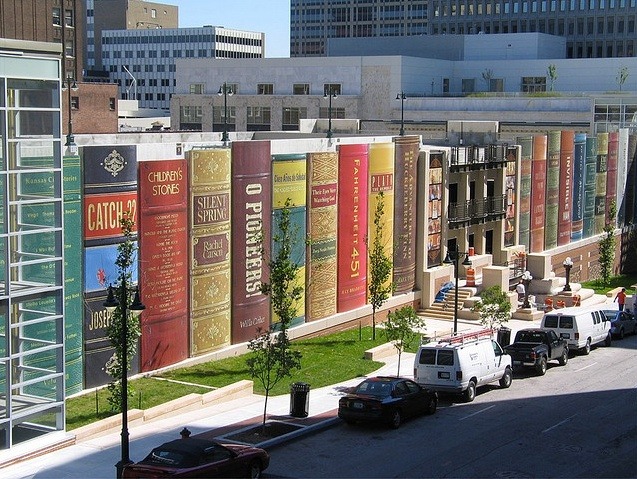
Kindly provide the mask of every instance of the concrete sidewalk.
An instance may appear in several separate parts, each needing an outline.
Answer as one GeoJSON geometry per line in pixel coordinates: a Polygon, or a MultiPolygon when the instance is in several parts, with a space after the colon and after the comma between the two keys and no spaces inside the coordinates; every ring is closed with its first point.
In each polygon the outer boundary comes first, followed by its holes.
{"type": "MultiPolygon", "coordinates": [[[[139,461],[155,446],[163,442],[179,438],[180,431],[186,426],[194,435],[203,435],[221,440],[228,432],[262,423],[264,397],[252,394],[235,399],[190,411],[166,416],[151,422],[130,425],[130,456],[132,461],[139,461]]],[[[115,474],[115,465],[120,457],[120,428],[106,430],[102,435],[3,468],[1,472],[3,479],[24,478],[112,478],[115,474]]],[[[261,444],[266,449],[338,423],[337,412],[339,398],[347,388],[357,385],[362,378],[355,378],[338,384],[309,390],[308,418],[291,418],[290,413],[290,394],[271,397],[268,404],[268,418],[292,422],[301,427],[292,433],[261,444]]],[[[434,319],[426,319],[427,335],[439,337],[449,333],[453,328],[452,322],[434,319]]],[[[383,359],[385,365],[370,375],[396,375],[398,366],[398,356],[394,354],[383,359]]],[[[401,376],[412,377],[414,354],[403,353],[401,361],[401,376]]],[[[512,331],[512,338],[519,328],[538,326],[537,322],[512,320],[506,324],[512,331]]],[[[467,332],[482,329],[476,322],[458,320],[458,332],[467,332]]],[[[73,440],[73,433],[59,433],[68,439],[73,440]]],[[[60,436],[55,439],[61,442],[66,438],[60,436]]]]}

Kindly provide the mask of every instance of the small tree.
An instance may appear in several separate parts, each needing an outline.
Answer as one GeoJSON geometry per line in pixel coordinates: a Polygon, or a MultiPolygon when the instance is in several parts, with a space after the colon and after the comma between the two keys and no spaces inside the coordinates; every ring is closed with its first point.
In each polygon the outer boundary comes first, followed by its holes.
{"type": "Polygon", "coordinates": [[[491,92],[491,78],[492,80],[494,74],[492,69],[485,69],[482,73],[482,77],[485,82],[487,87],[487,91],[491,92]]]}
{"type": "Polygon", "coordinates": [[[479,313],[481,323],[489,329],[493,329],[499,327],[510,319],[511,304],[507,295],[500,286],[496,285],[485,289],[480,295],[480,300],[472,307],[472,311],[479,313]]]}
{"type": "Polygon", "coordinates": [[[557,66],[554,64],[550,64],[547,69],[547,73],[550,80],[550,91],[553,91],[554,87],[554,84],[558,77],[557,72],[557,66]]]}
{"type": "Polygon", "coordinates": [[[375,316],[376,312],[390,296],[393,290],[393,284],[390,279],[393,265],[392,259],[386,250],[386,245],[384,241],[384,196],[381,191],[377,197],[371,246],[368,243],[369,267],[369,301],[372,307],[372,336],[375,341],[376,337],[376,320],[375,316]]]}
{"type": "Polygon", "coordinates": [[[416,312],[412,306],[405,306],[393,312],[389,312],[385,326],[385,334],[388,341],[393,343],[398,352],[398,362],[397,377],[401,376],[400,375],[401,354],[406,348],[410,348],[414,341],[420,337],[420,330],[425,329],[425,320],[416,314],[416,312]]]}
{"type": "MultiPolygon", "coordinates": [[[[122,363],[123,345],[121,340],[122,334],[122,327],[121,300],[119,305],[111,315],[111,320],[106,330],[109,340],[115,351],[105,366],[105,370],[114,379],[107,386],[110,395],[107,399],[112,411],[121,413],[122,403],[122,381],[123,374],[127,374],[131,364],[131,360],[136,355],[138,339],[141,334],[139,319],[133,315],[128,315],[127,322],[127,336],[126,340],[127,346],[127,372],[122,371],[122,363]]],[[[125,212],[120,219],[121,232],[126,240],[118,245],[118,255],[115,262],[118,272],[118,282],[116,286],[116,297],[121,298],[122,288],[126,282],[126,290],[130,297],[125,299],[129,305],[135,290],[129,286],[132,278],[132,271],[135,261],[137,249],[133,240],[133,234],[134,220],[131,212],[125,212]]],[[[135,391],[128,385],[128,397],[132,396],[135,391]]]]}
{"type": "Polygon", "coordinates": [[[609,207],[608,214],[604,228],[604,232],[598,244],[599,260],[601,271],[601,279],[603,284],[606,285],[610,284],[610,280],[612,275],[615,256],[616,239],[615,238],[614,232],[616,224],[616,218],[617,210],[615,201],[611,200],[609,207]]]}
{"type": "Polygon", "coordinates": [[[616,80],[618,84],[620,93],[622,90],[623,84],[625,83],[629,76],[629,72],[628,67],[624,66],[620,68],[616,77],[616,80]]]}
{"type": "MultiPolygon", "coordinates": [[[[265,427],[268,400],[270,392],[284,377],[290,377],[293,370],[301,368],[301,353],[291,349],[288,334],[288,327],[297,314],[298,305],[303,293],[303,287],[298,283],[297,278],[301,265],[291,258],[298,231],[291,225],[291,199],[287,198],[277,222],[273,239],[275,250],[273,257],[268,263],[270,274],[270,283],[261,283],[261,293],[270,296],[273,312],[279,319],[277,331],[273,327],[266,330],[259,330],[257,336],[247,345],[251,353],[246,361],[251,377],[259,380],[265,391],[265,400],[262,425],[265,427]]],[[[262,257],[266,253],[262,247],[262,257]]]]}

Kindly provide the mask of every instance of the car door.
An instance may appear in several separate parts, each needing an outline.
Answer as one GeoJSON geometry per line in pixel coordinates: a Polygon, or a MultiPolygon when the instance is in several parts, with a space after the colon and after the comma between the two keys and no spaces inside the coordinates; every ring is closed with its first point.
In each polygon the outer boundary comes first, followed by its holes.
{"type": "Polygon", "coordinates": [[[409,390],[410,396],[410,401],[412,401],[412,410],[411,408],[413,414],[419,414],[427,410],[429,402],[428,397],[426,390],[413,381],[407,380],[406,379],[405,384],[409,390]]]}
{"type": "Polygon", "coordinates": [[[400,400],[400,406],[405,416],[410,416],[414,415],[417,407],[416,402],[417,394],[410,390],[405,379],[395,384],[394,393],[394,397],[400,400]]]}
{"type": "Polygon", "coordinates": [[[492,362],[493,366],[491,368],[491,382],[500,379],[506,366],[503,362],[504,351],[497,341],[491,340],[491,352],[493,357],[492,362]]]}
{"type": "Polygon", "coordinates": [[[238,465],[236,459],[236,454],[232,451],[220,445],[216,445],[207,452],[206,456],[202,458],[201,465],[197,475],[192,477],[210,478],[215,477],[222,477],[226,478],[235,477],[239,477],[242,471],[238,470],[238,465]]]}

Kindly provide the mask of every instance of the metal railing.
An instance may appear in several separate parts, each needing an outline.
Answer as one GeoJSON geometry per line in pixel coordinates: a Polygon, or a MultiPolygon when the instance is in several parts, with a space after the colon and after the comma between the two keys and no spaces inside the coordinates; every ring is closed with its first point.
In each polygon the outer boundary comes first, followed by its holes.
{"type": "Polygon", "coordinates": [[[450,203],[448,210],[448,219],[450,223],[459,222],[477,222],[486,220],[492,217],[504,215],[506,211],[506,195],[498,195],[496,196],[469,200],[459,203],[450,203]]]}
{"type": "MultiPolygon", "coordinates": [[[[506,144],[491,144],[493,145],[479,146],[474,145],[464,146],[455,146],[451,148],[450,161],[450,166],[473,165],[484,165],[494,163],[503,163],[507,161],[513,148],[506,144]]],[[[513,155],[513,160],[516,158],[513,155]]]]}

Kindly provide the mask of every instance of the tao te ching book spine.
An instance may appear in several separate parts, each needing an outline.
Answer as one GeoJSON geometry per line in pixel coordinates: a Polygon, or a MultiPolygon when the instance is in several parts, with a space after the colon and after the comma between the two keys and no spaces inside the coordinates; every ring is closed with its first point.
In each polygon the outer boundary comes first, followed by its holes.
{"type": "Polygon", "coordinates": [[[338,259],[337,300],[337,312],[346,312],[366,305],[367,285],[367,250],[365,239],[368,233],[368,146],[364,144],[348,144],[338,146],[339,159],[338,230],[337,255],[338,259]]]}
{"type": "Polygon", "coordinates": [[[187,280],[188,276],[187,187],[187,165],[184,159],[169,160],[139,161],[139,188],[140,222],[139,226],[140,294],[146,307],[141,317],[141,342],[140,355],[142,371],[150,371],[182,361],[188,357],[188,301],[187,280]]]}
{"type": "Polygon", "coordinates": [[[517,140],[521,147],[520,170],[520,195],[519,218],[519,243],[525,246],[527,251],[531,251],[530,246],[531,203],[532,177],[532,167],[533,137],[525,137],[517,140]]]}
{"type": "Polygon", "coordinates": [[[544,242],[544,249],[551,249],[557,246],[558,229],[560,176],[560,144],[561,132],[557,130],[548,131],[546,189],[545,223],[544,228],[545,237],[544,242]]]}
{"type": "MultiPolygon", "coordinates": [[[[279,229],[281,214],[287,200],[290,199],[289,216],[290,223],[289,236],[291,242],[290,261],[298,268],[293,285],[303,287],[303,293],[298,302],[292,305],[295,309],[297,314],[288,326],[295,326],[305,321],[305,298],[307,213],[306,209],[307,187],[307,167],[306,154],[274,154],[272,158],[272,182],[273,186],[272,221],[272,255],[273,259],[280,251],[280,246],[277,240],[281,233],[279,229]]],[[[272,311],[272,323],[278,323],[280,318],[272,311]]]]}
{"type": "Polygon", "coordinates": [[[594,234],[599,234],[603,232],[606,222],[606,200],[607,178],[607,172],[609,137],[607,132],[599,132],[597,136],[596,174],[594,228],[594,234]]]}
{"type": "MultiPolygon", "coordinates": [[[[393,255],[394,243],[393,239],[394,227],[394,170],[395,148],[394,143],[374,143],[369,145],[369,190],[368,199],[369,203],[368,210],[368,226],[369,236],[368,247],[372,246],[376,240],[377,236],[376,226],[373,224],[377,205],[381,194],[383,198],[383,214],[380,220],[380,243],[384,251],[384,255],[393,262],[393,255]]],[[[384,287],[389,286],[393,280],[393,265],[384,287]]],[[[369,270],[371,266],[368,261],[368,288],[371,275],[369,270]]]]}
{"type": "Polygon", "coordinates": [[[573,198],[572,209],[572,217],[571,240],[574,241],[582,239],[583,233],[584,194],[584,173],[586,153],[586,133],[576,133],[574,136],[574,150],[573,173],[573,187],[572,194],[573,198]]]}
{"type": "Polygon", "coordinates": [[[270,281],[267,263],[262,258],[270,258],[272,199],[271,149],[269,141],[237,141],[232,143],[232,177],[231,212],[232,234],[232,319],[231,342],[234,344],[248,341],[255,338],[260,332],[270,329],[270,298],[261,292],[261,283],[270,281]]]}
{"type": "Polygon", "coordinates": [[[584,203],[583,226],[583,237],[586,238],[593,236],[595,233],[595,214],[597,162],[597,137],[595,135],[586,137],[586,145],[584,177],[584,203]]]}
{"type": "Polygon", "coordinates": [[[619,138],[619,131],[608,132],[608,148],[607,167],[606,190],[606,197],[605,214],[607,221],[611,221],[615,224],[616,218],[610,218],[610,210],[612,202],[615,201],[615,207],[618,208],[617,195],[618,162],[619,138]]]}
{"type": "Polygon", "coordinates": [[[532,177],[531,204],[531,226],[530,233],[531,253],[542,252],[544,249],[544,227],[545,221],[546,187],[547,155],[547,135],[534,135],[533,142],[532,177]]]}
{"type": "Polygon", "coordinates": [[[565,130],[561,132],[560,149],[560,169],[558,221],[558,238],[557,242],[558,246],[567,245],[570,241],[572,229],[571,209],[572,205],[573,183],[574,140],[574,131],[570,130],[565,130]]]}
{"type": "Polygon", "coordinates": [[[395,294],[402,294],[411,292],[415,286],[416,252],[417,198],[417,163],[419,155],[420,137],[416,136],[394,137],[395,149],[395,180],[394,191],[395,195],[394,212],[394,241],[395,245],[393,253],[393,279],[395,287],[395,294]]]}
{"type": "Polygon", "coordinates": [[[227,148],[206,148],[189,150],[186,154],[189,167],[190,206],[189,210],[190,278],[190,347],[192,356],[197,356],[230,344],[231,340],[231,186],[231,150],[227,148]]]}
{"type": "Polygon", "coordinates": [[[318,320],[336,314],[337,284],[337,220],[338,204],[337,200],[338,190],[338,154],[334,152],[307,153],[308,197],[308,235],[310,242],[308,249],[308,261],[306,305],[307,321],[318,320]]]}

